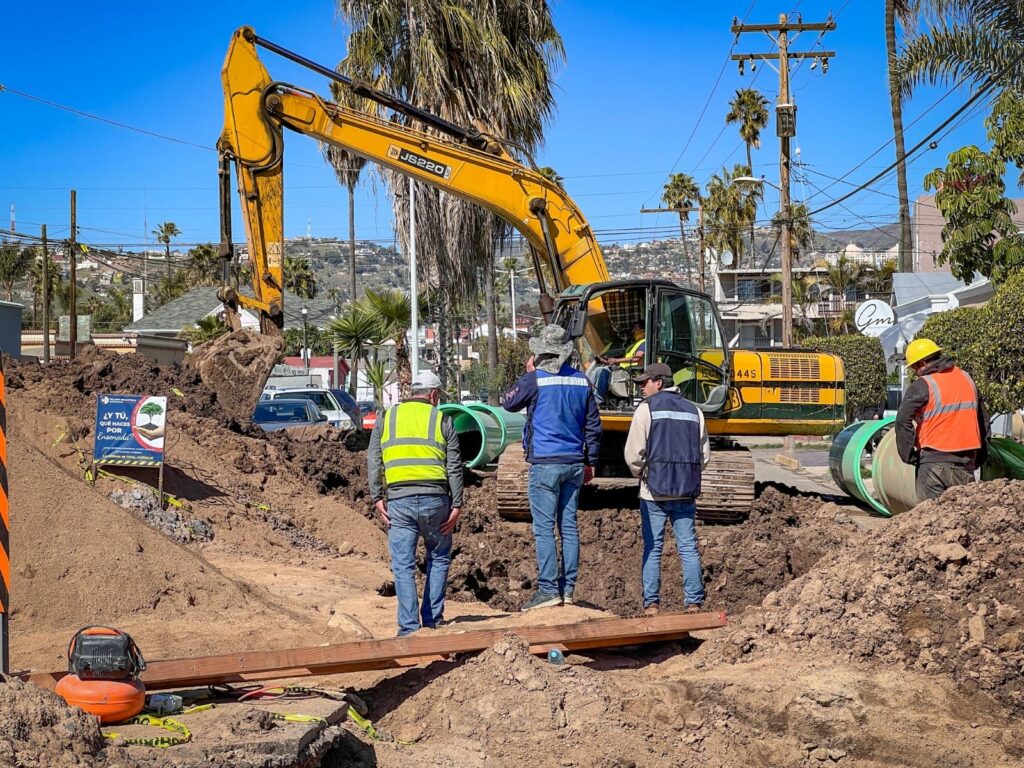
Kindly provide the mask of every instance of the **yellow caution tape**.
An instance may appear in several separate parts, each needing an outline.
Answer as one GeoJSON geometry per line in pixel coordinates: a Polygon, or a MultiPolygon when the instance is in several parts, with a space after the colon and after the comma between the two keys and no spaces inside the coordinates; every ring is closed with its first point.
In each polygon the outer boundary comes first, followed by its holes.
{"type": "Polygon", "coordinates": [[[148,738],[122,737],[119,733],[113,732],[103,734],[107,739],[118,740],[122,743],[130,745],[147,746],[157,748],[165,748],[186,743],[192,740],[191,731],[184,724],[170,718],[162,718],[150,715],[142,714],[122,722],[120,725],[147,725],[163,729],[179,735],[148,738]]]}
{"type": "Polygon", "coordinates": [[[206,703],[208,704],[197,705],[184,709],[182,713],[183,715],[187,715],[210,710],[216,708],[216,705],[212,703],[206,703]]]}
{"type": "Polygon", "coordinates": [[[288,713],[270,712],[271,717],[276,720],[300,723],[315,723],[328,724],[328,721],[324,718],[316,716],[294,713],[288,713]]]}

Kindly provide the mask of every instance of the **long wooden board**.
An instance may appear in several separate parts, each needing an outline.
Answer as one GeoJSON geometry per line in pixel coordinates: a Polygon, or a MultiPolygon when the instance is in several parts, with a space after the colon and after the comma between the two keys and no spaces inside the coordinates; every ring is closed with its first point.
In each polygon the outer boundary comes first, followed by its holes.
{"type": "MultiPolygon", "coordinates": [[[[595,619],[579,623],[553,626],[485,629],[453,633],[442,632],[376,640],[365,640],[322,646],[272,651],[257,651],[182,659],[151,661],[142,677],[147,689],[154,690],[212,684],[326,675],[412,666],[446,658],[454,654],[479,652],[494,645],[506,632],[513,632],[524,639],[535,653],[545,653],[552,647],[570,651],[631,645],[680,639],[692,631],[720,628],[728,623],[724,611],[683,614],[668,614],[652,617],[595,619]]],[[[65,672],[24,675],[22,679],[51,689],[65,672]]]]}

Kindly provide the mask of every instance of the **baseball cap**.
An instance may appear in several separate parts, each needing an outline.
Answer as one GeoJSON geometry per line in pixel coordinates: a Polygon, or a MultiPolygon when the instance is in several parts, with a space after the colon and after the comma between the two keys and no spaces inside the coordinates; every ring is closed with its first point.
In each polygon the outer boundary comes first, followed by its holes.
{"type": "Polygon", "coordinates": [[[652,378],[671,378],[673,375],[672,371],[668,365],[663,363],[655,363],[648,366],[645,371],[632,377],[634,382],[642,383],[652,378]]]}
{"type": "Polygon", "coordinates": [[[425,371],[419,373],[413,380],[411,384],[412,390],[442,389],[442,384],[439,378],[433,373],[429,371],[425,371]]]}

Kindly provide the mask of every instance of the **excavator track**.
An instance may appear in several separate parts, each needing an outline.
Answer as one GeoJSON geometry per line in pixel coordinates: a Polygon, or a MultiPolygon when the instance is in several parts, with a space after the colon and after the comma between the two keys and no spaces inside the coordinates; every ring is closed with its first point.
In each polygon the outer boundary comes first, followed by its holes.
{"type": "MultiPolygon", "coordinates": [[[[738,446],[723,450],[712,450],[710,463],[704,470],[702,480],[702,493],[697,504],[697,518],[709,522],[734,523],[744,520],[750,511],[754,498],[754,460],[749,450],[738,446]]],[[[516,443],[507,447],[499,459],[496,473],[497,489],[497,509],[501,518],[512,521],[531,521],[528,494],[528,477],[529,469],[522,446],[516,443]]],[[[637,482],[626,478],[597,478],[593,483],[598,486],[619,487],[637,482]]]]}

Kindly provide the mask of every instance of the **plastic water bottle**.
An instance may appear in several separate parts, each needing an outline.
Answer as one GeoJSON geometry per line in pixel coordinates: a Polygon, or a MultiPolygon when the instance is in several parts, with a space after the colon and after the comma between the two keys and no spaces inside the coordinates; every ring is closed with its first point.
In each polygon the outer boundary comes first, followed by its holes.
{"type": "Polygon", "coordinates": [[[177,714],[183,711],[183,699],[180,695],[161,693],[156,693],[147,695],[146,710],[156,716],[177,714]]]}
{"type": "Polygon", "coordinates": [[[563,653],[558,648],[551,648],[547,654],[547,660],[554,665],[562,665],[565,661],[563,653]]]}

